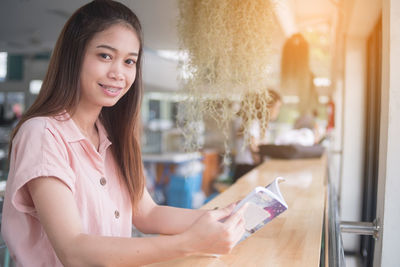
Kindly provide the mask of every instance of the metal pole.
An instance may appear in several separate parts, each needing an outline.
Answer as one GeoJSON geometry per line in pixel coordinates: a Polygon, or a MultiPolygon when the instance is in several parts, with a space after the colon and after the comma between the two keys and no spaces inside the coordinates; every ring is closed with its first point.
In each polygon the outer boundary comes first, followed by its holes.
{"type": "Polygon", "coordinates": [[[358,222],[342,221],[340,224],[341,232],[344,233],[351,233],[361,235],[372,235],[376,240],[379,236],[379,227],[376,221],[372,222],[358,222]]]}

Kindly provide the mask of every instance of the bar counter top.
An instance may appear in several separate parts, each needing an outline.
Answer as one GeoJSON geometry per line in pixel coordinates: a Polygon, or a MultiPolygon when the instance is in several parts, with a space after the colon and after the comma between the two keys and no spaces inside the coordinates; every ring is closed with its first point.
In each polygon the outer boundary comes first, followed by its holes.
{"type": "Polygon", "coordinates": [[[288,210],[281,214],[247,239],[237,245],[230,254],[218,257],[206,256],[190,256],[150,265],[154,267],[167,266],[189,266],[193,267],[200,266],[275,266],[290,267],[301,266],[308,267],[319,266],[323,228],[326,188],[327,160],[325,156],[315,159],[279,160],[269,160],[245,175],[234,184],[201,208],[211,209],[215,207],[223,207],[242,198],[255,187],[268,185],[278,176],[284,177],[285,181],[280,184],[280,190],[288,205],[288,210]]]}

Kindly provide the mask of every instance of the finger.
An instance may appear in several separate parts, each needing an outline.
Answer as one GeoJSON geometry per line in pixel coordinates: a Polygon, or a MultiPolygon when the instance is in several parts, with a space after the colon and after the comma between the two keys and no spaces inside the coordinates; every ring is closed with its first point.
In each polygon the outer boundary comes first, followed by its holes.
{"type": "Polygon", "coordinates": [[[240,221],[238,222],[237,227],[238,228],[241,230],[245,231],[245,219],[242,217],[240,221]]]}
{"type": "Polygon", "coordinates": [[[226,209],[230,209],[232,211],[229,214],[221,219],[219,219],[219,221],[224,223],[227,219],[235,213],[237,212],[238,204],[237,206],[238,202],[234,202],[225,207],[226,209]]]}
{"type": "Polygon", "coordinates": [[[231,215],[232,211],[233,211],[234,205],[230,205],[226,207],[225,208],[213,210],[209,211],[211,215],[214,219],[219,220],[223,219],[231,215]]]}
{"type": "Polygon", "coordinates": [[[228,226],[233,227],[231,226],[236,226],[236,225],[240,220],[242,218],[242,214],[238,212],[237,212],[233,214],[227,218],[224,222],[224,224],[226,224],[228,226]]]}
{"type": "Polygon", "coordinates": [[[241,219],[244,219],[244,213],[248,206],[247,202],[246,204],[242,206],[239,210],[230,216],[225,222],[225,223],[235,227],[241,219]]]}
{"type": "Polygon", "coordinates": [[[240,220],[237,226],[237,229],[235,231],[236,235],[234,241],[236,245],[241,239],[245,233],[245,224],[243,219],[241,220],[240,220]]]}
{"type": "Polygon", "coordinates": [[[241,217],[240,217],[238,221],[236,223],[235,228],[239,228],[245,225],[245,220],[243,216],[241,217]]]}
{"type": "Polygon", "coordinates": [[[230,204],[224,207],[224,208],[231,209],[233,211],[237,204],[237,203],[234,202],[230,204]]]}
{"type": "Polygon", "coordinates": [[[249,204],[249,202],[247,202],[241,206],[238,210],[238,212],[241,212],[243,214],[247,208],[249,204]]]}
{"type": "Polygon", "coordinates": [[[239,219],[236,225],[230,229],[231,234],[231,239],[230,239],[232,243],[236,246],[242,238],[245,233],[244,221],[241,217],[241,219],[239,219]]]}
{"type": "Polygon", "coordinates": [[[245,218],[244,216],[246,211],[248,207],[248,203],[245,203],[239,210],[232,215],[226,220],[228,224],[233,225],[234,227],[240,222],[238,221],[243,220],[244,224],[245,222],[245,218]]]}
{"type": "Polygon", "coordinates": [[[245,229],[245,219],[243,217],[237,222],[236,227],[236,232],[242,233],[240,234],[242,235],[244,233],[245,229]]]}

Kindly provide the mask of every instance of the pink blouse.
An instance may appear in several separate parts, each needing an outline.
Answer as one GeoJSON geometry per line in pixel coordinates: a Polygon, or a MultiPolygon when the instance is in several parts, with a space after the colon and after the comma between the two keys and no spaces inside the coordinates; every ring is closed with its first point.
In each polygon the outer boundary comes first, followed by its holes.
{"type": "Polygon", "coordinates": [[[71,190],[78,208],[84,229],[84,233],[95,235],[127,237],[131,237],[132,215],[132,207],[127,189],[118,175],[117,166],[110,148],[111,143],[103,126],[99,121],[95,122],[99,131],[100,140],[99,151],[82,134],[72,119],[67,115],[55,117],[38,117],[30,119],[23,124],[13,140],[10,167],[3,209],[2,235],[17,266],[62,266],[54,251],[42,226],[38,219],[36,210],[26,185],[32,179],[43,176],[55,177],[60,180],[71,190]]]}

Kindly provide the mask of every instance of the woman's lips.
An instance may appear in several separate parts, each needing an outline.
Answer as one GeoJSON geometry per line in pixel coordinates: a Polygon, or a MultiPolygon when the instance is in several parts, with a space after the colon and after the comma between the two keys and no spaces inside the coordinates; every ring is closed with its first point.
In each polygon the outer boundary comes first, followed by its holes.
{"type": "Polygon", "coordinates": [[[100,84],[99,82],[99,84],[103,89],[104,92],[108,95],[113,97],[118,95],[119,93],[122,89],[122,87],[116,87],[108,85],[100,84]]]}

